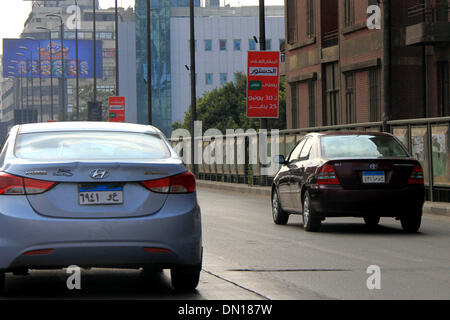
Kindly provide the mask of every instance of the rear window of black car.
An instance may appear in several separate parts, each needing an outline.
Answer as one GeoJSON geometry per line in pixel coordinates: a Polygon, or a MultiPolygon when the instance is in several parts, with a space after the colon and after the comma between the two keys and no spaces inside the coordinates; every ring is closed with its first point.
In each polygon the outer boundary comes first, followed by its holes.
{"type": "Polygon", "coordinates": [[[16,140],[15,149],[15,156],[22,159],[43,160],[104,160],[149,159],[165,159],[170,157],[170,152],[164,141],[158,135],[129,132],[80,131],[64,131],[62,132],[46,132],[19,134],[16,140]]]}
{"type": "Polygon", "coordinates": [[[367,135],[349,135],[347,136],[343,135],[341,136],[325,136],[321,137],[321,147],[323,156],[330,159],[339,158],[372,158],[395,157],[409,157],[408,153],[405,150],[393,137],[389,136],[367,135]]]}

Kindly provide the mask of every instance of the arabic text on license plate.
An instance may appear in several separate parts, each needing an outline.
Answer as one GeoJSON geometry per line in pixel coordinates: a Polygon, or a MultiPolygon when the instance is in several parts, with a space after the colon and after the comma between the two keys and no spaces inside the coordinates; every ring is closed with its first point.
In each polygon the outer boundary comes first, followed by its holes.
{"type": "Polygon", "coordinates": [[[365,171],[367,172],[363,172],[362,179],[363,179],[363,183],[385,183],[385,173],[382,171],[365,171]]]}
{"type": "Polygon", "coordinates": [[[80,186],[79,191],[79,205],[106,205],[123,204],[123,188],[120,186],[102,185],[97,186],[80,186]]]}

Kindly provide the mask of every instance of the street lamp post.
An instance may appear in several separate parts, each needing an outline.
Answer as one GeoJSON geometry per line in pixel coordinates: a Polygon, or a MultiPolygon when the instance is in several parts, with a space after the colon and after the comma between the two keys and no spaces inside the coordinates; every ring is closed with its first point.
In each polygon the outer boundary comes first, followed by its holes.
{"type": "Polygon", "coordinates": [[[196,141],[195,136],[195,123],[197,115],[196,112],[196,87],[195,76],[196,70],[195,47],[195,42],[194,7],[194,0],[190,0],[190,36],[190,67],[191,75],[190,73],[191,91],[191,156],[193,172],[196,177],[198,172],[195,160],[196,141]]]}
{"type": "Polygon", "coordinates": [[[51,30],[47,28],[38,26],[37,29],[44,30],[48,32],[49,36],[49,46],[50,56],[49,54],[50,60],[50,99],[51,103],[50,112],[50,119],[54,121],[54,113],[53,94],[53,66],[52,41],[51,30]]]}
{"type": "Polygon", "coordinates": [[[43,122],[43,105],[42,86],[42,73],[41,66],[42,68],[41,59],[41,46],[40,41],[36,40],[37,39],[30,37],[28,37],[24,39],[31,40],[37,42],[38,46],[38,66],[37,70],[39,77],[39,88],[40,108],[40,122],[43,122]]]}
{"type": "MultiPolygon", "coordinates": [[[[35,108],[34,105],[34,100],[35,102],[34,95],[34,88],[33,69],[33,62],[34,62],[33,58],[33,54],[32,50],[24,46],[20,46],[19,49],[26,51],[28,51],[30,55],[30,60],[29,58],[30,63],[27,62],[27,77],[28,75],[28,66],[30,66],[29,71],[29,76],[31,83],[31,114],[34,121],[34,118],[33,113],[35,108]]],[[[29,96],[28,93],[28,89],[27,91],[27,103],[28,101],[29,96]]],[[[30,108],[29,104],[27,107],[30,108]]],[[[27,86],[28,88],[28,84],[27,82],[27,86]]]]}
{"type": "Polygon", "coordinates": [[[60,21],[60,31],[61,53],[61,74],[60,97],[61,95],[60,107],[62,111],[62,120],[65,121],[66,119],[66,114],[65,93],[65,76],[64,55],[64,22],[61,16],[54,14],[45,15],[48,17],[54,17],[59,19],[60,21]]]}
{"type": "MultiPolygon", "coordinates": [[[[25,64],[26,80],[26,109],[22,108],[21,115],[21,123],[24,123],[26,119],[24,119],[24,110],[26,111],[29,107],[29,91],[28,72],[28,59],[25,54],[24,54],[20,52],[16,52],[16,55],[20,57],[24,58],[25,64]]],[[[22,69],[21,71],[21,77],[22,95],[23,98],[23,87],[22,78],[23,80],[22,73],[22,69]]],[[[22,107],[23,105],[23,100],[22,102],[22,107]]]]}
{"type": "Polygon", "coordinates": [[[80,108],[79,89],[79,53],[78,32],[78,24],[80,20],[79,13],[78,5],[78,1],[76,0],[75,1],[76,11],[76,15],[75,36],[75,41],[76,61],[76,118],[79,122],[80,118],[80,108]]]}
{"type": "Polygon", "coordinates": [[[151,58],[151,1],[147,0],[147,12],[146,10],[147,16],[147,94],[147,101],[148,107],[147,105],[148,113],[148,125],[152,125],[153,121],[152,114],[152,77],[151,73],[152,69],[151,58]]]}
{"type": "Polygon", "coordinates": [[[118,37],[119,29],[118,22],[119,24],[118,5],[118,0],[115,0],[115,50],[116,74],[116,96],[119,96],[119,41],[118,37]]]}

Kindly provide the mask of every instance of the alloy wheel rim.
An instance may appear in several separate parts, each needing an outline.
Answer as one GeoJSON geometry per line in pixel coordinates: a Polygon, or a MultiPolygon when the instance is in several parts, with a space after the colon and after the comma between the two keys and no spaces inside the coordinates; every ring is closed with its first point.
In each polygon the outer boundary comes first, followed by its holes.
{"type": "Polygon", "coordinates": [[[303,209],[303,218],[304,226],[306,226],[308,224],[310,212],[309,209],[309,198],[307,197],[305,197],[303,209]]]}
{"type": "Polygon", "coordinates": [[[275,219],[278,214],[278,197],[276,192],[274,192],[272,200],[272,212],[275,219]]]}

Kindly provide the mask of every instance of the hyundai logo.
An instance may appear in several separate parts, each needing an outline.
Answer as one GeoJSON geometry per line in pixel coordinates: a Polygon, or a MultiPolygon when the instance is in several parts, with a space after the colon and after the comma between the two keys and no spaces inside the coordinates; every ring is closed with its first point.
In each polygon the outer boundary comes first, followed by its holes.
{"type": "Polygon", "coordinates": [[[94,179],[103,179],[109,176],[109,172],[107,170],[101,169],[95,169],[90,172],[90,177],[94,179]]]}

